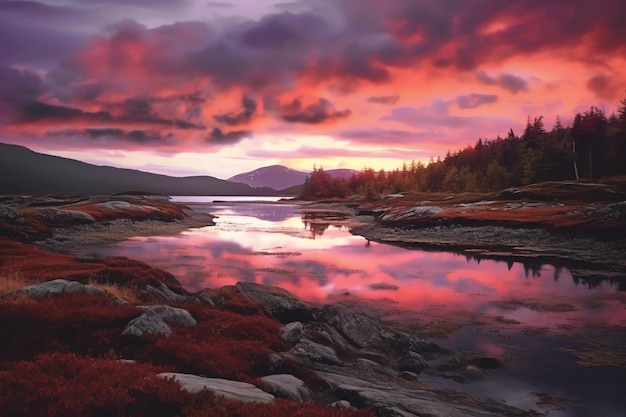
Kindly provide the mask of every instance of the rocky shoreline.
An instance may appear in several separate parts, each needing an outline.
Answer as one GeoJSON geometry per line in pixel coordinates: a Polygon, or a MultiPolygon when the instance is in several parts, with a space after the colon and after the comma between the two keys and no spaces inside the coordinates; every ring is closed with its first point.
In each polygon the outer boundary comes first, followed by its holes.
{"type": "MultiPolygon", "coordinates": [[[[181,366],[170,366],[158,375],[192,393],[206,389],[220,397],[238,401],[273,402],[275,397],[335,409],[347,415],[352,411],[371,410],[378,416],[531,416],[546,415],[536,409],[524,410],[499,401],[476,397],[454,390],[436,388],[422,381],[433,377],[462,382],[492,378],[497,369],[507,365],[505,358],[478,353],[449,351],[430,340],[417,337],[358,308],[348,308],[342,301],[331,305],[318,305],[305,302],[280,288],[247,283],[192,294],[184,290],[173,276],[130,260],[73,260],[60,254],[45,261],[56,267],[42,275],[36,265],[48,255],[28,249],[29,245],[7,243],[0,246],[12,272],[27,264],[22,272],[33,285],[7,291],[0,299],[0,303],[7,305],[29,299],[58,300],[76,293],[107,300],[113,308],[128,309],[128,320],[115,325],[122,342],[129,337],[157,341],[191,332],[209,311],[235,311],[239,314],[259,314],[281,323],[278,335],[284,344],[279,350],[276,345],[259,360],[254,372],[239,380],[228,378],[185,363],[181,366]],[[116,284],[131,292],[133,299],[112,294],[99,284],[116,284]],[[42,287],[36,287],[40,281],[49,281],[42,287]],[[72,276],[71,281],[63,281],[64,275],[72,276]]],[[[428,224],[423,217],[419,226],[413,228],[379,220],[386,214],[397,213],[399,207],[391,205],[386,210],[343,203],[317,204],[301,206],[303,212],[325,211],[324,221],[350,227],[352,232],[370,240],[403,246],[457,252],[471,257],[535,263],[560,262],[580,274],[610,276],[620,279],[624,271],[623,240],[616,239],[609,241],[580,235],[568,236],[537,227],[480,226],[428,224]]],[[[14,201],[2,207],[3,231],[48,251],[73,254],[91,246],[104,245],[139,235],[162,235],[212,224],[212,217],[163,200],[144,197],[83,198],[62,206],[58,199],[36,202],[14,201]]],[[[136,353],[120,359],[132,361],[153,360],[136,353]]]]}

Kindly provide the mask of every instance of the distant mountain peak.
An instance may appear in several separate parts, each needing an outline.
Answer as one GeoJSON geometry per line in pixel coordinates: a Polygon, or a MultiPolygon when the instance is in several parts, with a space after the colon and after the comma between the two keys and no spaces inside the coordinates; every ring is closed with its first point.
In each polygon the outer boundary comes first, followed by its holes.
{"type": "MultiPolygon", "coordinates": [[[[228,179],[227,181],[243,183],[253,187],[269,187],[275,189],[280,190],[304,184],[307,176],[308,172],[296,170],[282,165],[272,165],[263,167],[247,172],[238,174],[228,179]]],[[[332,169],[330,170],[325,170],[330,176],[348,179],[354,174],[358,172],[351,169],[332,169]]]]}
{"type": "Polygon", "coordinates": [[[263,167],[247,172],[238,174],[228,179],[228,181],[242,183],[246,184],[253,187],[268,187],[280,190],[294,186],[303,184],[308,174],[282,165],[272,165],[263,167]]]}

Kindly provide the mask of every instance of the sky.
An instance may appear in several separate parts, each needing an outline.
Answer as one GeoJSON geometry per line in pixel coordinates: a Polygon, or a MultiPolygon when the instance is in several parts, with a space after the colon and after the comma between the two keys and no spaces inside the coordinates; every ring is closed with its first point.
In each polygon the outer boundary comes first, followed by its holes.
{"type": "Polygon", "coordinates": [[[276,163],[307,171],[314,167],[393,169],[413,160],[423,162],[475,144],[477,140],[522,133],[528,119],[542,115],[549,129],[558,115],[565,126],[571,123],[575,114],[596,106],[611,114],[626,95],[626,0],[617,0],[303,0],[284,2],[277,0],[70,0],[0,1],[0,142],[24,145],[33,150],[98,164],[132,168],[177,176],[208,175],[222,178],[276,163]]]}

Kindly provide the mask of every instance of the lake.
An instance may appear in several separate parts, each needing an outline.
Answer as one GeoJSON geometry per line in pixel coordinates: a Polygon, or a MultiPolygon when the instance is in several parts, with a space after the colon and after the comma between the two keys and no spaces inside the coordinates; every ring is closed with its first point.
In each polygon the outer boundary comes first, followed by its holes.
{"type": "Polygon", "coordinates": [[[424,327],[432,327],[436,342],[447,348],[479,350],[487,354],[506,358],[507,366],[496,372],[496,377],[467,385],[425,375],[419,379],[432,385],[463,390],[474,395],[496,398],[523,408],[535,408],[534,392],[547,392],[576,402],[567,404],[565,410],[551,410],[549,416],[569,416],[588,415],[623,416],[626,374],[624,368],[611,366],[577,366],[581,359],[572,352],[607,350],[623,359],[626,342],[626,296],[610,281],[588,283],[573,276],[568,270],[546,265],[524,265],[520,263],[479,260],[453,253],[413,250],[372,242],[351,234],[343,218],[335,213],[309,213],[300,211],[299,206],[284,203],[228,201],[214,202],[194,202],[193,198],[184,202],[195,210],[217,215],[216,225],[187,231],[175,236],[137,237],[115,245],[94,250],[97,256],[129,256],[173,273],[189,291],[219,287],[245,281],[280,286],[308,301],[353,303],[365,298],[371,312],[386,320],[402,321],[424,327]],[[605,407],[601,414],[593,407],[599,400],[605,407]]]}

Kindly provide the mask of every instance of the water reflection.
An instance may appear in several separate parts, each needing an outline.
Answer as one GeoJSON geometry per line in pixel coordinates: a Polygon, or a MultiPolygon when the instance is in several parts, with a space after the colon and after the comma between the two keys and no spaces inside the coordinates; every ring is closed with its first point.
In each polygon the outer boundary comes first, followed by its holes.
{"type": "Polygon", "coordinates": [[[198,290],[205,287],[219,287],[242,281],[264,283],[283,287],[307,300],[325,302],[330,295],[349,294],[371,299],[390,299],[397,308],[415,310],[438,308],[496,315],[521,322],[553,326],[574,319],[582,313],[589,319],[608,320],[611,324],[625,321],[624,309],[618,305],[605,305],[598,309],[594,303],[586,302],[592,294],[608,294],[616,289],[601,280],[583,284],[566,269],[550,266],[502,262],[449,253],[406,249],[367,241],[361,237],[351,235],[337,214],[323,215],[300,215],[293,205],[216,203],[195,205],[193,209],[217,214],[216,226],[192,230],[176,236],[137,238],[98,251],[99,255],[122,255],[141,260],[174,273],[188,290],[198,290]],[[575,305],[573,309],[561,309],[551,316],[551,304],[575,305]],[[523,300],[516,305],[496,303],[503,300],[523,300]]]}

